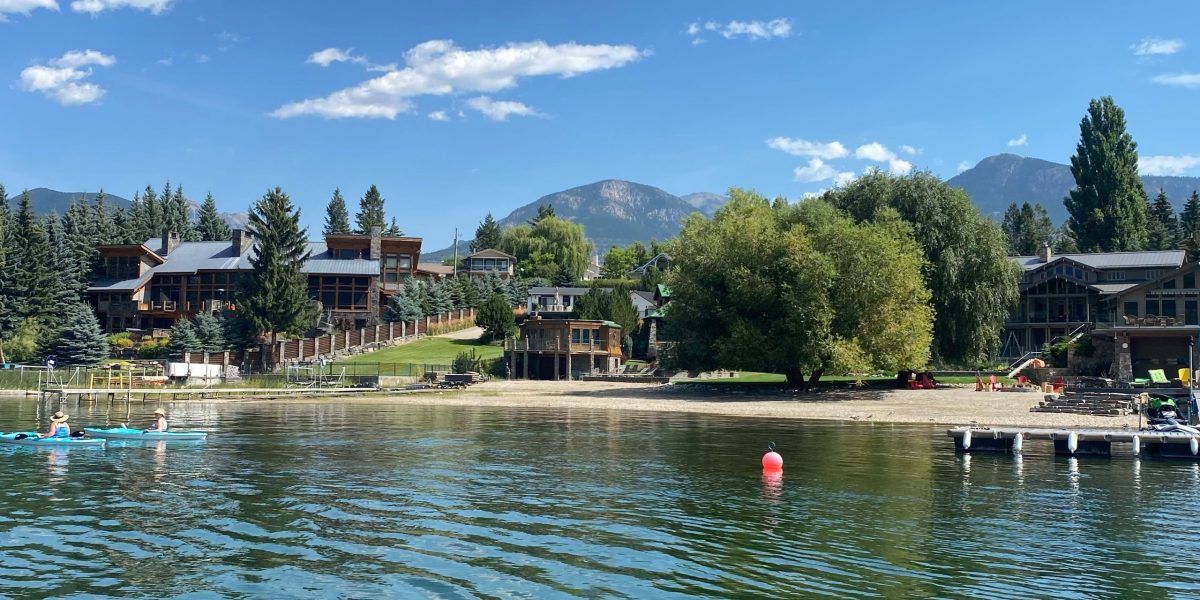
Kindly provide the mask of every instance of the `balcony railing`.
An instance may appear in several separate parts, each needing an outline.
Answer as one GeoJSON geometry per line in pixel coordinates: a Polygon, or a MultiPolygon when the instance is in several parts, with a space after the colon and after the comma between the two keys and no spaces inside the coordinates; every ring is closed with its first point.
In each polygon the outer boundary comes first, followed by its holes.
{"type": "Polygon", "coordinates": [[[608,353],[609,345],[605,340],[577,341],[567,342],[558,338],[541,340],[537,339],[510,339],[505,341],[504,347],[506,351],[556,352],[583,353],[608,353]]]}

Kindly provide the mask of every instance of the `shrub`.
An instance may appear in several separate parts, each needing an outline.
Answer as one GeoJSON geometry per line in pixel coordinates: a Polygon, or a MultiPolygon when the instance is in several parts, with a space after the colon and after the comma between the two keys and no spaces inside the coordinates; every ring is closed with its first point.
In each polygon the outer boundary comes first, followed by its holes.
{"type": "Polygon", "coordinates": [[[133,340],[128,332],[121,332],[108,336],[108,343],[115,349],[120,349],[122,350],[132,348],[134,344],[133,340]]]}
{"type": "Polygon", "coordinates": [[[451,368],[454,373],[481,372],[483,360],[477,355],[476,350],[472,350],[460,352],[455,358],[452,363],[451,368]]]}

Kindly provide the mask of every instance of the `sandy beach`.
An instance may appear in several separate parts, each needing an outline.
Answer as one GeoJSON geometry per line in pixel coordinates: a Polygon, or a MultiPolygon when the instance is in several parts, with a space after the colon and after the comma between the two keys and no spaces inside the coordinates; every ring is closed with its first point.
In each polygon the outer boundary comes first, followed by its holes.
{"type": "Polygon", "coordinates": [[[976,393],[972,388],[950,388],[934,390],[834,390],[808,394],[721,389],[717,386],[655,385],[597,382],[495,381],[473,386],[465,391],[374,396],[365,401],[426,405],[603,409],[706,413],[732,416],[914,423],[1042,426],[1047,427],[1137,427],[1137,416],[1103,417],[1050,413],[1033,413],[1029,411],[1044,396],[1039,392],[976,393]]]}

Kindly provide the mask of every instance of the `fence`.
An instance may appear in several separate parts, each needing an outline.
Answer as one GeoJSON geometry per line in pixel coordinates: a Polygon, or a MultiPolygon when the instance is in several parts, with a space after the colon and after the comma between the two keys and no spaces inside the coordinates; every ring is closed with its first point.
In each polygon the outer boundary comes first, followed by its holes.
{"type": "MultiPolygon", "coordinates": [[[[408,322],[390,322],[353,330],[340,331],[312,338],[303,338],[278,342],[275,351],[276,360],[282,363],[310,361],[357,349],[374,349],[394,341],[474,326],[476,308],[457,310],[408,322]]],[[[247,368],[261,363],[257,349],[251,349],[244,353],[231,351],[212,353],[189,352],[183,354],[182,361],[192,363],[231,365],[247,368]]]]}

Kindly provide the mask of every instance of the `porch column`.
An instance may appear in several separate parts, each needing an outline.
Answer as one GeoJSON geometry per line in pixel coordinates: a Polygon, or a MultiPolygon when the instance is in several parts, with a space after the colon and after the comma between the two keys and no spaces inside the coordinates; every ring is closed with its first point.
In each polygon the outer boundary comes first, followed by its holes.
{"type": "Polygon", "coordinates": [[[1116,378],[1123,381],[1132,381],[1134,377],[1132,367],[1130,339],[1127,334],[1120,334],[1115,337],[1114,342],[1115,346],[1114,350],[1116,359],[1115,363],[1116,378]]]}

